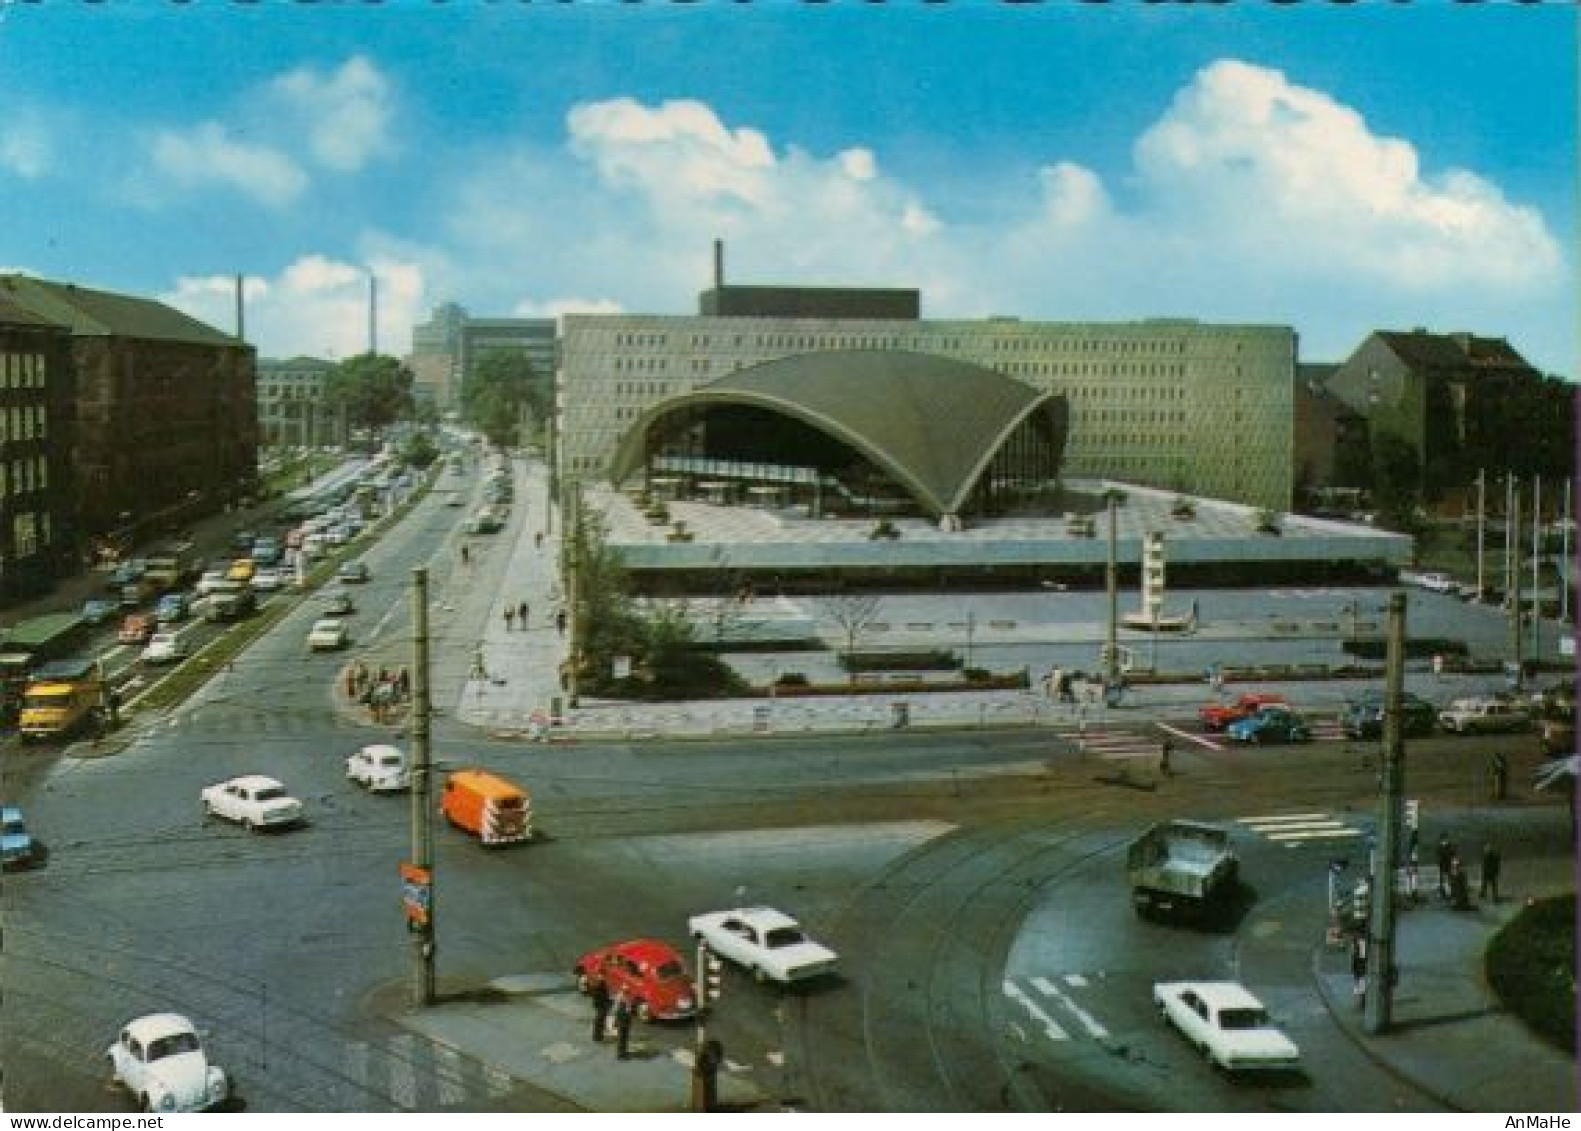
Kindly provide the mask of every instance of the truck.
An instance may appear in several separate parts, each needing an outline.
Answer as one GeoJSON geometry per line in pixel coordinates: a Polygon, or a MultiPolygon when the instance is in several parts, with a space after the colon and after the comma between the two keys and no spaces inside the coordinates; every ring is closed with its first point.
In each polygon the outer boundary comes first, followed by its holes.
{"type": "Polygon", "coordinates": [[[169,592],[183,587],[187,581],[201,572],[202,562],[196,553],[194,544],[188,541],[162,543],[147,554],[144,577],[157,594],[169,592]]]}
{"type": "Polygon", "coordinates": [[[62,739],[101,722],[107,705],[109,689],[99,660],[70,659],[53,661],[35,669],[31,674],[23,697],[19,721],[19,730],[23,741],[62,739]]]}
{"type": "Polygon", "coordinates": [[[464,769],[451,772],[445,780],[441,802],[441,812],[449,825],[475,835],[484,846],[491,846],[526,841],[533,836],[530,795],[527,790],[502,777],[480,769],[464,769]]]}
{"type": "Polygon", "coordinates": [[[212,623],[237,620],[251,615],[256,609],[256,596],[249,583],[234,581],[227,578],[216,583],[195,607],[200,608],[204,618],[212,623]]]}
{"type": "Polygon", "coordinates": [[[1157,912],[1175,913],[1185,917],[1206,917],[1220,911],[1231,901],[1239,885],[1239,860],[1231,845],[1229,830],[1223,826],[1188,820],[1173,820],[1153,825],[1130,845],[1127,856],[1128,878],[1137,915],[1148,917],[1157,912]]]}
{"type": "Polygon", "coordinates": [[[91,626],[81,615],[70,613],[54,613],[39,616],[19,623],[6,630],[0,643],[0,717],[8,723],[18,717],[31,670],[41,664],[70,654],[89,633],[91,626]]]}

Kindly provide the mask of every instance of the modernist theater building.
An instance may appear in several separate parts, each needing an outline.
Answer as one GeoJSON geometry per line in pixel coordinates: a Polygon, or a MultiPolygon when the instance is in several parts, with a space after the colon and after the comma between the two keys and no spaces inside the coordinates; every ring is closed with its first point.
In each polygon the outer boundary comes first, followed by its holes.
{"type": "Polygon", "coordinates": [[[1210,325],[1179,319],[1106,324],[921,319],[918,291],[726,286],[718,276],[696,315],[571,315],[561,319],[555,475],[563,500],[597,511],[638,586],[658,591],[707,590],[757,577],[783,588],[826,588],[831,582],[893,585],[1019,584],[1100,581],[1109,553],[1107,497],[1116,497],[1115,557],[1134,574],[1148,534],[1165,533],[1172,576],[1180,581],[1358,580],[1392,571],[1409,560],[1410,540],[1365,526],[1289,516],[1296,340],[1289,327],[1210,325]]]}

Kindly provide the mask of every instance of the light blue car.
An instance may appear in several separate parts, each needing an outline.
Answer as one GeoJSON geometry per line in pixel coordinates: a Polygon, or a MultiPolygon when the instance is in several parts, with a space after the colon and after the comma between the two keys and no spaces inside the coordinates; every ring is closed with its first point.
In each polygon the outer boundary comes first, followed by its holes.
{"type": "Polygon", "coordinates": [[[1310,728],[1302,718],[1286,707],[1269,705],[1260,709],[1255,713],[1228,726],[1225,731],[1226,737],[1233,742],[1254,744],[1307,742],[1313,738],[1310,728]]]}

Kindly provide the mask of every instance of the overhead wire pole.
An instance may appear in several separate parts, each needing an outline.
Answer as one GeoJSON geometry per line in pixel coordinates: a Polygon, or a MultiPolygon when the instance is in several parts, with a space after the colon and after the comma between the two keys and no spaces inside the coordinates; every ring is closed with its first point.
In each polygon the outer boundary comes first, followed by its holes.
{"type": "Polygon", "coordinates": [[[1533,485],[1532,533],[1532,617],[1530,654],[1534,664],[1540,661],[1541,626],[1540,569],[1542,553],[1541,536],[1541,477],[1535,475],[1533,485]]]}
{"type": "Polygon", "coordinates": [[[1104,679],[1106,687],[1113,688],[1119,681],[1119,661],[1117,639],[1118,605],[1117,552],[1117,503],[1112,491],[1108,498],[1108,521],[1106,577],[1108,613],[1104,651],[1104,679]]]}
{"type": "Polygon", "coordinates": [[[1486,599],[1486,584],[1484,556],[1485,548],[1486,469],[1479,469],[1477,480],[1476,554],[1476,563],[1475,600],[1480,603],[1486,599]]]}
{"type": "Polygon", "coordinates": [[[408,919],[414,937],[413,1002],[416,1007],[428,1007],[435,1000],[436,968],[436,904],[433,872],[432,783],[430,740],[431,705],[429,662],[427,568],[413,568],[412,610],[413,624],[413,670],[412,759],[410,800],[412,866],[426,884],[426,914],[419,920],[408,919]]]}
{"type": "Polygon", "coordinates": [[[1524,683],[1523,642],[1523,610],[1519,591],[1521,584],[1521,498],[1518,490],[1513,493],[1508,529],[1509,557],[1510,565],[1506,600],[1508,609],[1509,652],[1513,667],[1514,690],[1519,690],[1524,683]]]}
{"type": "Polygon", "coordinates": [[[1377,1034],[1388,1030],[1392,1022],[1392,1002],[1397,966],[1395,959],[1395,879],[1402,821],[1404,784],[1403,689],[1406,612],[1406,594],[1395,592],[1388,603],[1383,739],[1382,789],[1378,847],[1372,861],[1371,898],[1366,955],[1367,980],[1364,1001],[1364,1025],[1367,1032],[1377,1034]]]}

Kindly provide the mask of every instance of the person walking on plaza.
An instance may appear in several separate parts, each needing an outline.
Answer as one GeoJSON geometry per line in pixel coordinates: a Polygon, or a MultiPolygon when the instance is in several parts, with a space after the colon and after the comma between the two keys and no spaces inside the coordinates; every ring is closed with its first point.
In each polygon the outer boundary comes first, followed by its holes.
{"type": "Polygon", "coordinates": [[[612,1001],[606,982],[601,979],[594,984],[591,994],[594,1011],[592,1034],[592,1040],[596,1043],[602,1043],[605,1038],[612,1001]]]}
{"type": "Polygon", "coordinates": [[[1479,898],[1490,899],[1495,903],[1499,901],[1499,893],[1498,889],[1501,866],[1501,854],[1496,844],[1490,841],[1484,845],[1481,863],[1481,873],[1479,891],[1479,898]]]}
{"type": "Polygon", "coordinates": [[[1351,950],[1351,970],[1353,978],[1353,994],[1358,1007],[1363,1005],[1365,997],[1367,973],[1367,940],[1364,934],[1358,934],[1352,937],[1351,950]]]}
{"type": "Polygon", "coordinates": [[[1450,885],[1452,905],[1455,910],[1471,910],[1471,904],[1469,890],[1469,878],[1460,858],[1457,853],[1452,859],[1450,867],[1450,885]]]}
{"type": "Polygon", "coordinates": [[[1436,860],[1438,868],[1438,893],[1441,899],[1447,900],[1451,897],[1450,882],[1450,872],[1452,863],[1456,858],[1455,850],[1447,835],[1441,833],[1436,850],[1436,860]]]}
{"type": "Polygon", "coordinates": [[[528,624],[529,607],[526,601],[521,601],[517,608],[517,619],[521,630],[526,632],[528,624]]]}
{"type": "Polygon", "coordinates": [[[1166,737],[1161,744],[1159,769],[1162,777],[1171,777],[1173,772],[1171,762],[1173,747],[1172,741],[1166,737]]]}
{"type": "Polygon", "coordinates": [[[503,615],[507,632],[512,631],[515,612],[514,606],[508,605],[504,608],[503,615]]]}
{"type": "Polygon", "coordinates": [[[633,1016],[633,1009],[624,992],[617,995],[614,1005],[614,1016],[616,1029],[617,1051],[617,1058],[623,1060],[629,1058],[629,1042],[633,1016]]]}
{"type": "Polygon", "coordinates": [[[1409,900],[1413,903],[1419,902],[1419,840],[1417,831],[1413,829],[1409,840],[1405,870],[1406,894],[1409,900]]]}

